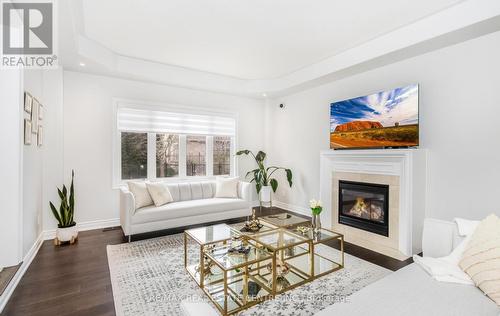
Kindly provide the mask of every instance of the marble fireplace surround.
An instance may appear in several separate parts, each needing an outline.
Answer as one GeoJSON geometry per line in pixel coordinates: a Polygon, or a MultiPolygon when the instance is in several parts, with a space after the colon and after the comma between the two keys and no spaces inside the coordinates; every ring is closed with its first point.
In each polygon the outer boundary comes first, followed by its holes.
{"type": "Polygon", "coordinates": [[[426,151],[421,149],[378,149],[374,150],[332,150],[322,151],[320,155],[320,196],[325,208],[321,216],[323,225],[334,229],[344,234],[346,241],[400,260],[404,260],[421,251],[421,239],[423,220],[425,216],[426,176],[426,151]],[[363,230],[338,223],[338,196],[339,180],[384,184],[389,185],[389,236],[387,237],[363,230]]]}
{"type": "Polygon", "coordinates": [[[344,234],[347,241],[401,260],[405,260],[405,255],[399,252],[399,193],[400,189],[399,184],[400,179],[399,176],[373,174],[353,172],[335,172],[333,175],[332,188],[333,186],[332,197],[332,226],[334,230],[344,234]],[[389,236],[387,237],[360,229],[338,223],[338,218],[339,180],[343,180],[366,183],[382,184],[389,185],[389,236]]]}

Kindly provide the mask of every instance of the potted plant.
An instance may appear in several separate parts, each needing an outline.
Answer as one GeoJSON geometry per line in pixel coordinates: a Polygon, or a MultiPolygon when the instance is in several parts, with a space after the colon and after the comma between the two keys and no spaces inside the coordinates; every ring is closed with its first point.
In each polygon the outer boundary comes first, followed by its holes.
{"type": "Polygon", "coordinates": [[[290,187],[292,186],[292,171],[286,168],[274,166],[269,167],[265,168],[264,161],[267,155],[263,151],[259,151],[255,156],[250,150],[240,150],[235,154],[239,156],[242,155],[247,155],[251,154],[255,160],[257,164],[258,168],[247,172],[246,177],[250,175],[253,176],[250,182],[254,182],[255,180],[257,192],[259,195],[260,204],[265,203],[271,203],[271,191],[276,192],[278,185],[278,181],[274,178],[271,177],[276,171],[280,170],[284,170],[286,174],[287,180],[290,187]]]}
{"type": "Polygon", "coordinates": [[[309,202],[312,213],[312,216],[311,223],[313,230],[313,232],[317,233],[321,230],[321,226],[320,215],[323,209],[322,206],[322,201],[313,199],[309,202]]]}
{"type": "Polygon", "coordinates": [[[57,210],[53,203],[49,202],[52,212],[54,216],[58,223],[58,227],[56,231],[56,236],[54,240],[54,245],[59,245],[63,242],[69,241],[71,245],[77,240],[78,234],[78,230],[75,222],[74,221],[74,186],[73,182],[74,178],[74,171],[72,171],[72,177],[69,192],[64,184],[62,190],[58,188],[58,193],[61,200],[59,210],[57,210]]]}

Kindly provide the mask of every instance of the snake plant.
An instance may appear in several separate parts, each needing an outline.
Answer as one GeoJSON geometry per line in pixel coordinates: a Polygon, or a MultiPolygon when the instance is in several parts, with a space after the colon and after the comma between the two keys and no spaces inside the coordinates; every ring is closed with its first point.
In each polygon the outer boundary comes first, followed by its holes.
{"type": "Polygon", "coordinates": [[[74,205],[75,201],[74,194],[74,171],[72,171],[72,177],[69,192],[64,184],[62,190],[57,188],[60,199],[61,200],[59,210],[57,210],[53,203],[49,202],[52,212],[54,216],[58,222],[58,228],[64,228],[71,227],[75,225],[74,218],[74,205]]]}
{"type": "Polygon", "coordinates": [[[263,186],[271,186],[273,192],[276,192],[278,185],[278,181],[274,178],[270,177],[278,170],[284,170],[286,174],[287,180],[290,187],[292,186],[292,171],[286,168],[274,166],[269,167],[265,168],[264,161],[267,155],[263,151],[259,151],[255,156],[250,150],[241,150],[236,153],[237,156],[243,155],[247,155],[251,154],[255,160],[257,164],[258,168],[247,172],[246,177],[253,174],[253,176],[250,182],[254,182],[255,180],[257,192],[259,194],[263,186]]]}

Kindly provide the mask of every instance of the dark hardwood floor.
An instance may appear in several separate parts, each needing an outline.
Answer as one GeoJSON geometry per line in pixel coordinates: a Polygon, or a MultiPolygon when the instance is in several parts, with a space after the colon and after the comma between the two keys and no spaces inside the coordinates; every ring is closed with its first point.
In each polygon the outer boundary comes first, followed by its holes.
{"type": "MultiPolygon", "coordinates": [[[[115,315],[113,299],[106,252],[106,246],[112,244],[118,244],[126,241],[120,227],[109,229],[80,232],[78,241],[76,245],[55,247],[51,241],[45,241],[25,274],[21,280],[1,316],[30,315],[56,315],[60,316],[71,315],[89,315],[96,316],[115,315]]],[[[411,263],[411,259],[403,262],[345,242],[345,252],[394,271],[411,263]]],[[[143,239],[182,232],[189,227],[183,227],[159,232],[134,236],[133,240],[143,239]]],[[[284,210],[276,208],[257,211],[258,216],[284,212],[284,210]]],[[[245,218],[237,218],[230,222],[240,222],[245,218]]],[[[338,245],[331,245],[338,248],[338,245]]]]}

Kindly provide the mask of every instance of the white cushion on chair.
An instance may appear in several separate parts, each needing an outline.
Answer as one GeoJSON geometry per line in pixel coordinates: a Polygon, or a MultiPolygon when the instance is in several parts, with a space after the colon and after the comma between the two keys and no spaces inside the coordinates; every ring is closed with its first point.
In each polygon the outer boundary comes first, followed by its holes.
{"type": "Polygon", "coordinates": [[[487,295],[500,306],[500,220],[496,215],[492,214],[480,222],[467,245],[460,262],[460,266],[472,279],[476,285],[487,295]]]}
{"type": "Polygon", "coordinates": [[[133,194],[135,201],[135,208],[137,209],[143,207],[148,206],[153,204],[153,201],[147,188],[146,183],[142,181],[140,182],[135,182],[131,181],[127,183],[128,185],[129,191],[133,194]]]}
{"type": "Polygon", "coordinates": [[[215,197],[218,198],[238,198],[238,185],[239,179],[237,178],[231,178],[217,177],[216,180],[216,190],[215,197]]]}

